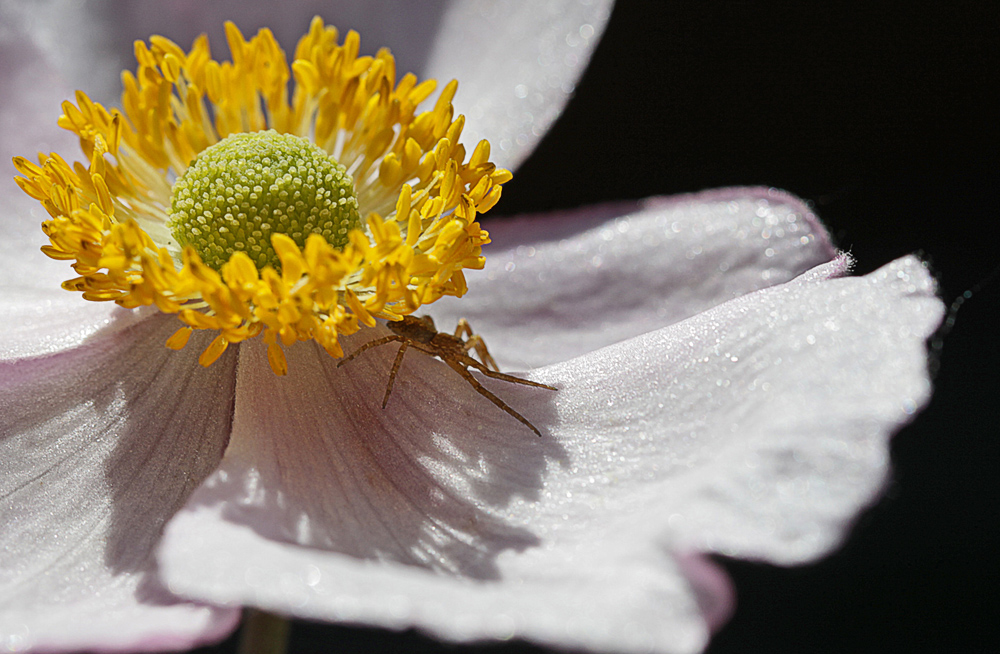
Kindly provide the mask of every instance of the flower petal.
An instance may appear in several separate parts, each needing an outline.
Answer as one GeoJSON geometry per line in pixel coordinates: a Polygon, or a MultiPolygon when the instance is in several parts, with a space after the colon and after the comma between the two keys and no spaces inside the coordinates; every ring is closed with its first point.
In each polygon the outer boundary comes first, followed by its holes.
{"type": "Polygon", "coordinates": [[[1,69],[4,77],[4,93],[0,105],[5,108],[12,106],[27,108],[26,123],[19,122],[15,131],[9,123],[2,124],[1,139],[13,138],[31,143],[30,147],[18,154],[31,155],[38,151],[39,144],[63,137],[66,143],[76,143],[70,134],[56,127],[56,120],[61,113],[60,102],[72,98],[73,89],[66,80],[77,83],[79,74],[86,80],[93,69],[104,69],[104,76],[114,76],[121,70],[112,68],[117,62],[103,54],[110,35],[107,30],[96,21],[85,3],[67,2],[38,3],[34,2],[4,2],[0,8],[0,16],[4,29],[0,36],[0,47],[3,53],[1,69]],[[46,132],[33,134],[25,127],[42,127],[46,132]],[[7,85],[14,79],[22,80],[15,86],[7,85]]]}
{"type": "Polygon", "coordinates": [[[816,265],[831,260],[836,253],[823,226],[804,202],[786,193],[768,188],[731,188],[679,196],[648,199],[638,204],[618,204],[489,223],[492,242],[486,249],[486,270],[467,273],[469,292],[462,299],[444,298],[428,308],[441,329],[448,329],[465,316],[476,331],[483,335],[502,369],[525,369],[562,361],[684,319],[740,295],[789,280],[816,265]]]}
{"type": "MultiPolygon", "coordinates": [[[[218,473],[193,503],[215,503],[215,498],[239,498],[225,507],[225,518],[250,526],[265,537],[344,553],[360,559],[393,560],[479,578],[495,578],[495,556],[503,550],[522,549],[537,542],[525,530],[511,529],[482,511],[471,498],[482,491],[491,494],[490,504],[504,504],[528,482],[537,484],[545,456],[533,439],[521,439],[526,452],[495,442],[488,448],[478,441],[472,449],[458,443],[444,443],[428,429],[441,423],[437,410],[447,406],[446,424],[453,431],[465,429],[478,404],[478,396],[468,397],[464,380],[438,362],[414,350],[404,361],[387,411],[380,408],[396,346],[372,351],[343,367],[312,342],[287,349],[289,376],[280,378],[272,373],[263,344],[255,341],[242,345],[232,439],[218,473]],[[500,468],[488,478],[476,479],[468,471],[488,464],[500,468]],[[467,403],[454,410],[455,393],[467,403]],[[510,460],[516,460],[517,469],[509,469],[510,460]]],[[[343,339],[349,351],[383,328],[343,339]]]]}
{"type": "Polygon", "coordinates": [[[149,311],[127,311],[109,303],[99,305],[82,300],[79,296],[61,289],[57,283],[50,288],[12,287],[0,285],[0,363],[53,354],[82,345],[99,333],[103,337],[110,337],[112,333],[124,329],[149,316],[149,311]]]}
{"type": "Polygon", "coordinates": [[[573,503],[600,500],[612,515],[632,515],[632,534],[648,529],[643,525],[654,510],[660,521],[648,528],[672,549],[706,551],[794,564],[819,556],[838,544],[851,517],[879,491],[887,473],[888,437],[925,404],[929,396],[925,342],[943,318],[944,306],[935,296],[936,285],[918,259],[906,257],[861,278],[828,279],[839,274],[839,261],[821,266],[787,284],[749,294],[670,327],[537,372],[539,381],[571,380],[557,400],[561,438],[576,466],[576,480],[568,476],[560,487],[573,491],[573,503]],[[582,478],[594,474],[596,483],[582,478]]]}
{"type": "MultiPolygon", "coordinates": [[[[12,157],[19,155],[31,158],[39,151],[48,152],[59,147],[67,151],[78,150],[75,138],[68,132],[57,127],[56,122],[61,112],[60,103],[73,93],[57,71],[57,66],[45,49],[49,39],[43,29],[30,30],[28,26],[38,24],[25,5],[4,2],[0,7],[0,23],[5,27],[0,32],[0,105],[0,167],[3,179],[0,183],[0,253],[5,263],[0,270],[0,284],[19,274],[24,279],[32,278],[20,261],[23,256],[27,265],[36,265],[38,261],[50,261],[37,250],[46,241],[40,230],[41,221],[48,216],[40,204],[21,191],[12,180],[16,172],[11,162],[12,157]]],[[[65,274],[65,263],[58,266],[65,274]]]]}
{"type": "Polygon", "coordinates": [[[196,364],[199,349],[208,343],[198,335],[183,353],[170,351],[162,345],[177,325],[173,316],[158,316],[113,334],[104,334],[82,347],[53,356],[3,364],[0,374],[0,552],[0,644],[15,651],[23,648],[116,651],[178,649],[220,638],[234,626],[239,613],[183,602],[165,591],[156,580],[151,552],[167,519],[219,461],[229,433],[236,359],[233,353],[206,370],[196,364]]]}
{"type": "MultiPolygon", "coordinates": [[[[439,362],[417,353],[405,358],[386,411],[379,407],[395,348],[371,351],[343,368],[312,344],[289,348],[289,377],[279,379],[270,372],[263,348],[249,342],[242,347],[233,438],[220,467],[167,527],[159,556],[161,575],[173,592],[223,605],[251,604],[302,617],[365,622],[395,628],[418,625],[451,640],[525,636],[552,643],[629,651],[650,640],[645,632],[631,642],[609,626],[635,621],[661,624],[687,651],[702,646],[705,634],[698,608],[670,554],[661,548],[648,551],[622,539],[607,548],[590,547],[575,570],[563,563],[546,573],[552,543],[541,542],[536,525],[510,523],[510,507],[550,500],[543,481],[550,467],[570,464],[562,447],[553,438],[539,438],[470,390],[462,379],[439,362]],[[618,608],[593,600],[598,583],[618,601],[618,608]],[[638,584],[635,590],[621,583],[625,578],[638,584]]],[[[530,388],[527,392],[551,401],[551,391],[530,388]]],[[[360,344],[356,336],[344,344],[348,349],[360,344]]],[[[581,546],[577,532],[571,547],[581,546]]]]}
{"type": "MultiPolygon", "coordinates": [[[[657,332],[633,344],[655,351],[658,336],[680,344],[679,355],[658,365],[670,375],[661,379],[659,390],[681,398],[668,404],[659,418],[670,425],[670,468],[657,474],[676,477],[670,487],[678,510],[670,515],[672,546],[791,564],[815,559],[839,544],[854,513],[880,493],[888,472],[888,438],[926,404],[930,395],[925,342],[943,319],[944,306],[936,296],[936,284],[920,261],[906,256],[864,277],[822,280],[825,275],[839,274],[837,261],[818,268],[788,284],[744,297],[675,326],[671,333],[657,332]],[[689,465],[699,474],[684,476],[689,465]]],[[[650,388],[656,379],[643,375],[632,388],[650,388]]],[[[604,420],[621,423],[630,415],[608,412],[604,420]]],[[[618,359],[611,347],[603,352],[610,362],[618,359]]],[[[633,364],[633,369],[651,359],[645,355],[633,364]]],[[[633,430],[643,428],[635,419],[628,421],[633,430]]],[[[631,471],[639,477],[647,465],[631,471]]]]}
{"type": "Polygon", "coordinates": [[[878,491],[885,476],[886,438],[927,400],[925,340],[941,319],[943,307],[934,296],[934,283],[918,261],[908,257],[861,279],[828,279],[843,272],[844,261],[834,261],[785,284],[740,297],[682,322],[562,364],[536,370],[533,378],[562,386],[558,394],[497,382],[487,384],[543,430],[539,439],[426,357],[405,358],[387,411],[379,408],[380,387],[394,352],[371,352],[338,370],[307,349],[294,356],[305,377],[267,383],[263,351],[244,349],[233,444],[217,471],[168,525],[160,549],[161,572],[173,592],[217,603],[248,603],[292,615],[403,628],[416,625],[448,640],[521,637],[570,648],[674,652],[698,651],[707,640],[708,624],[732,608],[728,585],[717,573],[692,566],[691,549],[793,562],[817,556],[836,544],[851,516],[878,491]]]}
{"type": "Polygon", "coordinates": [[[482,139],[488,139],[493,147],[491,160],[501,167],[515,169],[531,152],[564,108],[585,68],[610,16],[613,0],[550,0],[513,4],[491,3],[480,0],[468,0],[449,4],[425,70],[427,76],[442,80],[459,79],[460,85],[454,104],[457,112],[465,114],[468,121],[462,139],[469,151],[482,139]]]}
{"type": "Polygon", "coordinates": [[[59,283],[75,275],[65,262],[52,261],[38,249],[46,241],[39,224],[48,216],[39,203],[18,189],[12,179],[16,172],[10,162],[12,157],[61,148],[68,152],[77,148],[73,136],[56,126],[62,100],[70,93],[45,48],[51,35],[45,22],[30,14],[28,6],[5,2],[0,7],[0,22],[5,26],[0,32],[0,98],[0,163],[5,179],[0,185],[0,303],[0,361],[47,354],[78,345],[97,329],[111,325],[115,307],[109,304],[101,306],[81,300],[79,296],[62,290],[59,283]]]}

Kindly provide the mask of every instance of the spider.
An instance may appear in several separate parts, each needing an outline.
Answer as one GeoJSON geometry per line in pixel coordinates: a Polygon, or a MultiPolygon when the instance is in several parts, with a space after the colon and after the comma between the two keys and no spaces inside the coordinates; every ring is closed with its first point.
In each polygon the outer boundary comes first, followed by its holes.
{"type": "Polygon", "coordinates": [[[468,371],[470,366],[490,377],[510,382],[553,390],[558,390],[548,385],[519,378],[499,372],[496,362],[489,353],[481,336],[474,334],[469,324],[464,318],[460,319],[454,334],[437,331],[430,316],[405,316],[400,320],[387,322],[387,326],[394,334],[367,342],[338,363],[338,368],[369,349],[393,342],[401,343],[390,372],[387,388],[381,406],[385,408],[406,350],[412,347],[440,359],[459,374],[478,392],[499,408],[531,429],[539,437],[540,431],[525,418],[488,390],[468,371]],[[474,350],[482,358],[482,363],[469,355],[470,350],[474,350]]]}

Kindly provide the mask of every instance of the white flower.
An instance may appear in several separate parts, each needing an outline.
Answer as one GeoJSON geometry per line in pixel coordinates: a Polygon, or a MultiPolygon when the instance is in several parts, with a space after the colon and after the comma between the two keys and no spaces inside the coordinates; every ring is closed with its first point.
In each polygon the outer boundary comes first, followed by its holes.
{"type": "MultiPolygon", "coordinates": [[[[0,648],[121,650],[182,648],[219,638],[233,628],[242,604],[306,618],[422,629],[448,640],[521,637],[560,647],[622,651],[697,652],[733,605],[728,582],[702,552],[793,563],[816,558],[836,546],[855,512],[877,495],[886,475],[888,438],[929,396],[924,341],[942,319],[933,281],[919,261],[906,257],[862,278],[843,277],[850,265],[803,202],[771,189],[730,189],[491,224],[486,270],[468,275],[469,293],[426,307],[442,328],[465,316],[487,340],[501,367],[558,387],[558,392],[484,382],[542,430],[540,439],[498,410],[440,362],[414,354],[404,360],[389,407],[380,408],[393,348],[372,351],[343,368],[311,341],[287,348],[290,375],[277,378],[259,339],[231,348],[209,369],[196,364],[212,335],[177,353],[162,346],[177,327],[175,316],[86,303],[59,288],[66,268],[37,254],[41,212],[9,186],[0,195],[4,214],[0,426],[0,648]]],[[[455,104],[468,115],[467,142],[490,137],[501,165],[516,166],[556,117],[601,30],[609,7],[601,3],[549,2],[525,16],[482,13],[477,3],[450,5],[431,21],[379,11],[417,44],[435,33],[424,72],[463,83],[455,104]]],[[[80,60],[56,55],[63,37],[18,5],[2,5],[4,62],[0,152],[5,156],[55,148],[52,120],[35,119],[39,106],[54,113],[65,94],[61,74],[80,60]]],[[[49,19],[142,36],[169,30],[177,11],[219,26],[222,16],[203,17],[199,4],[176,3],[138,28],[128,15],[97,19],[62,8],[49,19]]],[[[276,17],[299,31],[316,8],[276,17]]],[[[374,337],[365,329],[343,340],[347,351],[374,337]]],[[[208,26],[198,22],[181,42],[208,26]]]]}

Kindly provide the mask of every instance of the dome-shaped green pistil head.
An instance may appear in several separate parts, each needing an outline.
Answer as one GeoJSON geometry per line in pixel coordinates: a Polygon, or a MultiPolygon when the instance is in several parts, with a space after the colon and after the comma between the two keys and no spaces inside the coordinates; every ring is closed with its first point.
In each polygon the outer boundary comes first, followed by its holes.
{"type": "Polygon", "coordinates": [[[271,131],[235,134],[204,150],[173,186],[169,228],[180,245],[194,247],[206,265],[219,270],[237,250],[245,252],[260,270],[267,265],[280,269],[280,262],[271,244],[271,236],[276,233],[286,234],[302,248],[311,233],[319,234],[338,250],[346,244],[351,230],[360,226],[358,204],[352,179],[345,169],[322,150],[304,139],[271,131]]]}

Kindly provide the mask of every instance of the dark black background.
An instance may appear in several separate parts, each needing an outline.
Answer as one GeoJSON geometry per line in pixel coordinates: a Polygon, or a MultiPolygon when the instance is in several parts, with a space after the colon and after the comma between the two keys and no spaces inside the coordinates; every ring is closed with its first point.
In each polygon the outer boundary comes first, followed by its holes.
{"type": "MultiPolygon", "coordinates": [[[[923,3],[826,8],[810,3],[665,3],[620,1],[585,77],[562,118],[506,190],[497,214],[511,214],[731,185],[765,184],[786,189],[810,201],[841,247],[857,259],[857,273],[866,273],[903,254],[917,252],[933,267],[947,305],[961,305],[932,343],[936,392],[928,408],[893,441],[894,480],[882,502],[862,515],[842,550],[818,564],[792,569],[720,558],[735,581],[739,604],[733,620],[715,638],[708,652],[985,652],[1000,647],[1000,494],[995,476],[1000,472],[1000,397],[997,380],[1000,281],[993,277],[998,265],[1000,168],[997,141],[987,136],[1000,114],[997,97],[1000,14],[987,4],[923,3]]],[[[295,623],[291,652],[545,652],[521,642],[476,647],[443,645],[418,634],[295,623]]],[[[221,647],[232,652],[234,638],[221,647]]]]}

